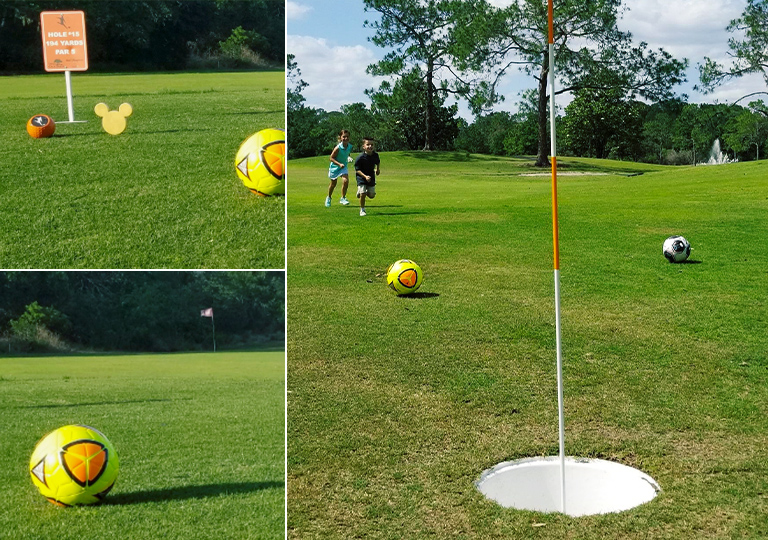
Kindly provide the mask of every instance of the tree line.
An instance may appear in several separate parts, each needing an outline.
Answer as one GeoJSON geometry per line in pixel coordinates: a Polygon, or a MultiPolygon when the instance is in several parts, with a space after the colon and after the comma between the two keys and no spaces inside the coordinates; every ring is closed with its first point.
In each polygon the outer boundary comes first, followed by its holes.
{"type": "MultiPolygon", "coordinates": [[[[538,166],[548,165],[548,100],[547,5],[539,0],[521,0],[501,9],[486,0],[470,2],[451,0],[364,0],[365,10],[377,13],[378,19],[364,24],[375,30],[372,43],[391,49],[382,60],[367,67],[370,74],[394,76],[394,81],[366,91],[371,103],[351,103],[331,112],[306,106],[302,91],[307,87],[295,58],[289,53],[287,67],[287,99],[290,159],[330,152],[340,128],[350,129],[354,136],[375,135],[380,150],[457,150],[504,155],[534,155],[538,166]],[[531,77],[533,87],[521,96],[516,113],[494,112],[494,107],[505,99],[496,90],[500,80],[513,68],[531,77]],[[457,105],[446,105],[450,96],[465,101],[475,116],[472,124],[457,116],[457,105]]],[[[625,10],[622,0],[564,0],[554,3],[556,94],[570,93],[574,100],[558,114],[559,154],[667,163],[694,163],[702,160],[716,139],[735,160],[759,159],[766,151],[768,109],[759,99],[746,105],[692,105],[672,90],[683,81],[688,59],[676,59],[662,49],[653,50],[618,29],[617,22],[625,10]]],[[[731,39],[727,45],[734,60],[731,66],[720,65],[708,58],[699,66],[701,91],[710,92],[721,82],[750,73],[761,73],[768,83],[768,0],[747,0],[745,11],[726,28],[746,37],[731,39]]]]}
{"type": "Polygon", "coordinates": [[[246,347],[284,341],[285,307],[284,272],[159,272],[89,271],[83,272],[45,271],[17,272],[0,272],[0,354],[43,351],[154,351],[211,350],[214,327],[217,348],[246,347]],[[213,307],[214,320],[201,316],[201,311],[213,307]]]}
{"type": "Polygon", "coordinates": [[[283,67],[285,50],[285,4],[283,0],[167,0],[147,1],[125,0],[52,0],[22,1],[13,0],[0,2],[0,71],[7,73],[38,73],[43,71],[42,44],[40,30],[40,11],[84,11],[86,15],[86,33],[90,71],[164,70],[277,67],[283,67]]]}
{"type": "MultiPolygon", "coordinates": [[[[623,96],[620,91],[584,89],[576,92],[573,99],[558,116],[557,129],[558,153],[563,156],[593,157],[676,165],[706,162],[716,139],[730,160],[748,161],[765,158],[768,151],[768,107],[759,99],[745,106],[734,104],[692,104],[681,98],[674,98],[650,104],[623,96]]],[[[330,112],[305,106],[297,98],[297,87],[288,90],[293,95],[294,107],[289,97],[288,122],[291,139],[289,159],[329,154],[337,141],[336,136],[341,129],[349,129],[354,137],[369,134],[376,137],[378,150],[385,151],[423,149],[425,105],[418,90],[423,81],[416,74],[401,79],[394,85],[369,94],[372,103],[352,103],[330,112]]],[[[477,115],[471,123],[457,116],[458,108],[439,99],[433,107],[432,148],[502,156],[536,156],[539,150],[540,136],[535,90],[522,95],[517,112],[493,112],[477,115]]],[[[297,76],[298,65],[289,61],[289,81],[297,76]]]]}

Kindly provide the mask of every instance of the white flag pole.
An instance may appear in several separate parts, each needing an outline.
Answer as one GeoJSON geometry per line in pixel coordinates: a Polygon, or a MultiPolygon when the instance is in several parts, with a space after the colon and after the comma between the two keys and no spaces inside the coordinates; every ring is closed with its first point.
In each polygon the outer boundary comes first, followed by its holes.
{"type": "Polygon", "coordinates": [[[556,327],[557,371],[557,383],[559,430],[559,446],[561,489],[561,512],[566,513],[565,496],[565,461],[564,438],[564,418],[561,333],[560,301],[559,264],[559,238],[557,192],[557,162],[556,135],[555,78],[554,45],[553,10],[553,0],[548,0],[548,42],[549,64],[550,110],[551,154],[552,178],[552,210],[553,232],[554,270],[555,298],[556,327]]]}
{"type": "Polygon", "coordinates": [[[211,312],[212,327],[213,341],[213,351],[216,352],[215,332],[215,328],[214,319],[213,313],[211,312]]]}

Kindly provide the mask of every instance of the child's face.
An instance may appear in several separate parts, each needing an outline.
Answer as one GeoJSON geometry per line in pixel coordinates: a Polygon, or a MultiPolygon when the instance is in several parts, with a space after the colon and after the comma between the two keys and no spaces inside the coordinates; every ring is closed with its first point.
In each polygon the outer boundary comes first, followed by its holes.
{"type": "Polygon", "coordinates": [[[363,143],[363,150],[365,153],[370,155],[373,151],[374,150],[374,146],[373,141],[367,140],[366,139],[363,143]]]}
{"type": "Polygon", "coordinates": [[[341,137],[341,142],[342,142],[346,145],[349,141],[350,138],[348,133],[344,133],[341,137]]]}

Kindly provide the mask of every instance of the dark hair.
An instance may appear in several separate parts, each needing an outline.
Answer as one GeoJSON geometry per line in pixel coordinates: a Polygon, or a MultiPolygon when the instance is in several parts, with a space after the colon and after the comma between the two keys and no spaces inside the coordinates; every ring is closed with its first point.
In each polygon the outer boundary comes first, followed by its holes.
{"type": "Polygon", "coordinates": [[[372,137],[365,136],[361,139],[364,141],[376,142],[374,141],[376,140],[372,137]]]}

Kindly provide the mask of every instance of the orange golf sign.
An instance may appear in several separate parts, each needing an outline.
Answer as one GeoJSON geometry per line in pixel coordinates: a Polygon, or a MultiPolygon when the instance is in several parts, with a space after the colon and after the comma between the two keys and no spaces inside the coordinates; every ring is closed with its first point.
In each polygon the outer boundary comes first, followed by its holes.
{"type": "Polygon", "coordinates": [[[42,36],[45,70],[49,72],[72,71],[86,71],[88,67],[88,61],[85,28],[85,15],[83,11],[50,11],[41,13],[41,32],[42,36]]]}

